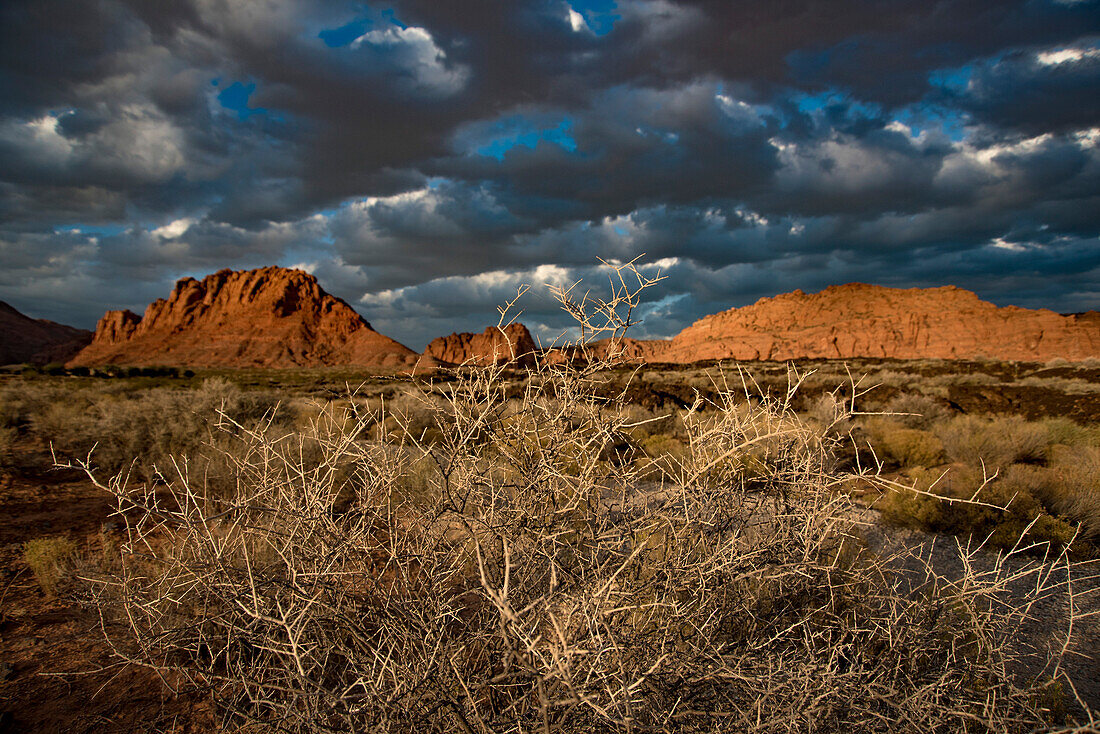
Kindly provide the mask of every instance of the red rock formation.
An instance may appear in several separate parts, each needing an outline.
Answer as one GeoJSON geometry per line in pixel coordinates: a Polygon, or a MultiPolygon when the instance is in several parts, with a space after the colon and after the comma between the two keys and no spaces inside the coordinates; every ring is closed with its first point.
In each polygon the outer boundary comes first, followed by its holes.
{"type": "Polygon", "coordinates": [[[69,362],[69,366],[114,364],[151,366],[158,365],[210,367],[309,367],[343,365],[402,368],[414,365],[418,356],[408,348],[373,330],[347,303],[324,292],[313,276],[298,270],[271,267],[245,272],[223,270],[199,281],[192,278],[179,280],[168,299],[158,299],[148,306],[142,318],[128,311],[109,311],[99,321],[93,342],[69,362]]]}
{"type": "Polygon", "coordinates": [[[799,290],[702,318],[668,341],[649,342],[647,361],[683,363],[712,359],[767,360],[868,357],[914,359],[927,358],[1045,361],[1056,358],[1072,360],[1100,357],[1100,312],[1064,316],[1045,309],[1033,310],[1010,306],[1001,308],[979,299],[974,293],[951,286],[925,289],[898,289],[855,283],[830,287],[816,294],[806,294],[799,290]]]}
{"type": "Polygon", "coordinates": [[[490,327],[480,334],[466,333],[453,333],[449,336],[437,338],[430,342],[424,352],[425,356],[440,362],[454,365],[467,364],[476,364],[480,365],[514,362],[518,364],[530,364],[534,357],[537,347],[528,330],[523,324],[514,323],[502,328],[496,326],[490,327]]]}
{"type": "Polygon", "coordinates": [[[0,301],[0,364],[15,364],[22,363],[43,364],[66,361],[87,345],[92,340],[92,332],[41,319],[30,318],[4,302],[0,301]]]}

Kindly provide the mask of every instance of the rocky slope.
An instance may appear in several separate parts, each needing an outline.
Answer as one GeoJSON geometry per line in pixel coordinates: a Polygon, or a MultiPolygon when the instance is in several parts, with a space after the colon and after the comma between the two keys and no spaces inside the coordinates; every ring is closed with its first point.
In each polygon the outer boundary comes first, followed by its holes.
{"type": "Polygon", "coordinates": [[[831,287],[811,295],[799,290],[702,318],[666,342],[646,342],[643,351],[649,361],[681,363],[718,359],[753,360],[782,360],[798,358],[846,358],[861,357],[918,359],[922,358],[1044,361],[1059,358],[1075,361],[1100,356],[1100,312],[1064,316],[1046,309],[1032,310],[1012,306],[1002,307],[980,300],[975,293],[954,287],[898,289],[855,283],[831,287]]]}
{"type": "Polygon", "coordinates": [[[430,342],[425,350],[424,355],[440,363],[457,365],[469,363],[483,365],[492,363],[513,362],[520,364],[531,364],[537,347],[528,329],[522,324],[514,323],[502,328],[490,327],[480,334],[468,333],[453,333],[449,336],[437,338],[430,342]]]}
{"type": "Polygon", "coordinates": [[[92,340],[92,332],[41,319],[33,319],[23,314],[5,302],[0,301],[0,364],[17,364],[21,363],[44,364],[52,362],[64,362],[72,357],[92,340]]]}
{"type": "Polygon", "coordinates": [[[325,292],[313,276],[298,270],[269,267],[245,272],[223,270],[199,281],[189,277],[178,282],[168,299],[155,300],[141,317],[129,311],[109,311],[99,320],[93,342],[69,362],[69,366],[119,365],[217,367],[314,367],[344,365],[404,369],[417,363],[418,354],[376,331],[344,301],[325,292]]]}

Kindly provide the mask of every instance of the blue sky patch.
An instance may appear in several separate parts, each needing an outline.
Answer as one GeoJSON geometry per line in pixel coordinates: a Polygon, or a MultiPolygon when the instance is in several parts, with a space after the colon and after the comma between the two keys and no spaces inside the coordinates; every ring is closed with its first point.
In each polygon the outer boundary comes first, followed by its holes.
{"type": "Polygon", "coordinates": [[[934,87],[957,93],[962,93],[966,91],[975,69],[971,63],[961,67],[953,69],[943,69],[934,71],[929,74],[929,83],[934,87]]]}
{"type": "Polygon", "coordinates": [[[621,19],[621,15],[614,13],[617,3],[613,0],[573,0],[570,4],[572,8],[583,16],[588,26],[598,37],[609,34],[613,29],[615,22],[621,19]]]}
{"type": "Polygon", "coordinates": [[[492,130],[495,134],[489,141],[477,146],[476,153],[502,161],[508,151],[520,145],[534,150],[541,141],[551,142],[571,153],[576,152],[577,144],[570,132],[574,122],[567,116],[555,127],[537,127],[529,120],[521,115],[508,118],[495,124],[492,130]]]}
{"type": "Polygon", "coordinates": [[[853,99],[847,94],[835,89],[829,89],[820,92],[799,94],[794,97],[797,108],[802,112],[811,116],[828,108],[844,108],[844,118],[849,120],[864,119],[872,119],[878,117],[883,113],[880,106],[876,104],[853,99]]]}
{"type": "Polygon", "coordinates": [[[936,105],[920,104],[910,106],[898,111],[896,115],[897,119],[909,127],[916,136],[927,130],[937,130],[955,142],[960,142],[967,136],[966,126],[971,123],[966,115],[961,111],[936,105]]]}
{"type": "Polygon", "coordinates": [[[239,119],[243,121],[255,114],[262,114],[267,112],[267,108],[257,107],[250,107],[248,103],[250,97],[257,87],[255,83],[244,84],[240,82],[234,82],[233,84],[221,91],[218,95],[219,102],[224,108],[237,113],[239,119]]]}
{"type": "Polygon", "coordinates": [[[65,233],[69,233],[86,235],[100,237],[106,237],[115,236],[123,233],[128,229],[128,225],[120,224],[101,225],[89,224],[79,224],[58,225],[53,229],[57,234],[65,233]]]}
{"type": "Polygon", "coordinates": [[[323,30],[317,35],[328,47],[333,48],[346,46],[350,44],[369,30],[373,24],[368,18],[357,18],[337,28],[323,30]]]}

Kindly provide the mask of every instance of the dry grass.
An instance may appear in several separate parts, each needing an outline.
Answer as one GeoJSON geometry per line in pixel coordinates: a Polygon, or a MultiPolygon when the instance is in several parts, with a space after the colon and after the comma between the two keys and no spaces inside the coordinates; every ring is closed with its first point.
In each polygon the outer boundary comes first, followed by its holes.
{"type": "MultiPolygon", "coordinates": [[[[1025,600],[995,604],[1008,579],[1000,572],[946,585],[932,575],[912,593],[886,571],[894,561],[868,551],[831,455],[841,438],[801,419],[791,409],[792,394],[750,403],[738,376],[681,415],[685,450],[644,461],[610,451],[640,426],[621,396],[606,396],[600,373],[610,362],[536,365],[519,399],[507,394],[500,367],[461,369],[445,385],[425,387],[418,415],[357,414],[331,403],[298,435],[224,418],[220,426],[236,481],[215,493],[180,463],[163,472],[172,501],[121,476],[99,484],[115,497],[128,527],[118,572],[91,579],[96,608],[119,656],[213,689],[227,717],[283,731],[562,732],[1026,731],[1051,724],[1058,683],[1009,675],[1018,654],[1013,633],[1031,603],[1051,592],[1054,576],[1036,571],[1025,600]],[[391,418],[400,430],[371,431],[391,418]]],[[[623,335],[645,279],[628,267],[615,270],[608,301],[575,300],[569,290],[556,295],[582,325],[582,340],[623,335]]]]}
{"type": "Polygon", "coordinates": [[[1047,448],[1050,444],[1048,434],[1041,423],[1029,422],[1018,416],[1007,416],[987,419],[968,415],[955,417],[937,426],[935,431],[949,459],[973,467],[986,467],[990,473],[1016,463],[1039,463],[1045,460],[1047,448]]]}
{"type": "Polygon", "coordinates": [[[49,597],[55,596],[61,583],[72,570],[77,550],[75,542],[71,538],[59,537],[44,537],[27,541],[23,547],[23,560],[32,572],[40,588],[49,597]]]}
{"type": "Polygon", "coordinates": [[[932,432],[915,428],[906,428],[905,424],[891,417],[872,417],[862,422],[868,440],[880,457],[902,467],[933,467],[942,464],[944,459],[944,446],[940,439],[932,432]]]}
{"type": "MultiPolygon", "coordinates": [[[[219,410],[231,413],[240,420],[254,423],[275,407],[276,401],[265,393],[245,393],[223,378],[209,378],[195,390],[161,387],[138,391],[112,383],[73,389],[66,385],[19,382],[6,385],[0,400],[4,420],[9,426],[18,427],[34,438],[53,447],[59,456],[85,458],[92,454],[95,467],[106,473],[116,473],[127,468],[146,481],[155,477],[154,465],[169,466],[171,457],[187,455],[197,462],[214,455],[204,450],[218,434],[211,428],[219,410]]],[[[280,415],[283,425],[294,421],[293,415],[286,410],[280,415]]]]}

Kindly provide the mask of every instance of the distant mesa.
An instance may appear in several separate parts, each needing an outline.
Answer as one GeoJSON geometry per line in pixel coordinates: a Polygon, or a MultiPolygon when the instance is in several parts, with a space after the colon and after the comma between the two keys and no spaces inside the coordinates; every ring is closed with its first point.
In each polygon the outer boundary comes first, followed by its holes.
{"type": "Polygon", "coordinates": [[[130,311],[109,311],[99,320],[93,341],[68,363],[68,367],[114,365],[267,368],[350,366],[396,369],[413,367],[419,359],[415,352],[376,331],[344,301],[323,291],[314,276],[299,270],[268,267],[249,271],[222,270],[201,280],[186,278],[178,282],[167,300],[159,298],[147,307],[142,317],[130,311]]]}
{"type": "Polygon", "coordinates": [[[1031,310],[1012,306],[999,307],[979,299],[975,293],[955,287],[899,289],[851,282],[808,295],[799,290],[702,318],[668,341],[646,342],[646,361],[677,363],[722,359],[741,360],[787,360],[800,358],[993,359],[1000,360],[1045,361],[1058,358],[1074,361],[1100,356],[1100,313],[1094,312],[1065,316],[1046,309],[1031,310]]]}
{"type": "Polygon", "coordinates": [[[470,364],[482,366],[510,363],[521,365],[533,365],[537,347],[527,327],[519,323],[513,323],[503,327],[488,327],[481,334],[469,333],[453,333],[449,336],[439,337],[430,342],[423,355],[441,364],[450,365],[466,365],[470,364]]]}
{"type": "MultiPolygon", "coordinates": [[[[375,330],[345,302],[326,293],[312,276],[302,271],[270,267],[245,272],[221,271],[199,281],[188,277],[178,282],[167,300],[158,299],[140,316],[129,311],[109,311],[100,319],[93,341],[68,362],[69,366],[121,365],[223,367],[300,367],[355,366],[390,369],[511,362],[532,364],[538,348],[526,326],[490,327],[480,333],[457,333],[431,341],[421,356],[375,330]]],[[[1044,309],[998,307],[954,286],[902,289],[852,283],[809,294],[798,290],[704,317],[669,340],[622,340],[615,345],[617,355],[631,362],[686,363],[724,359],[737,361],[813,358],[979,359],[1045,361],[1059,358],[1074,361],[1100,357],[1100,312],[1063,315],[1044,309]]],[[[0,312],[5,361],[58,360],[66,344],[87,340],[87,332],[24,317],[5,305],[0,312]]],[[[611,344],[596,342],[586,354],[605,357],[611,344]]],[[[557,350],[545,355],[550,360],[576,357],[557,350]]]]}
{"type": "Polygon", "coordinates": [[[52,363],[63,363],[73,357],[92,340],[92,332],[42,319],[34,319],[23,314],[5,302],[0,301],[0,365],[27,363],[41,365],[52,363]]]}

